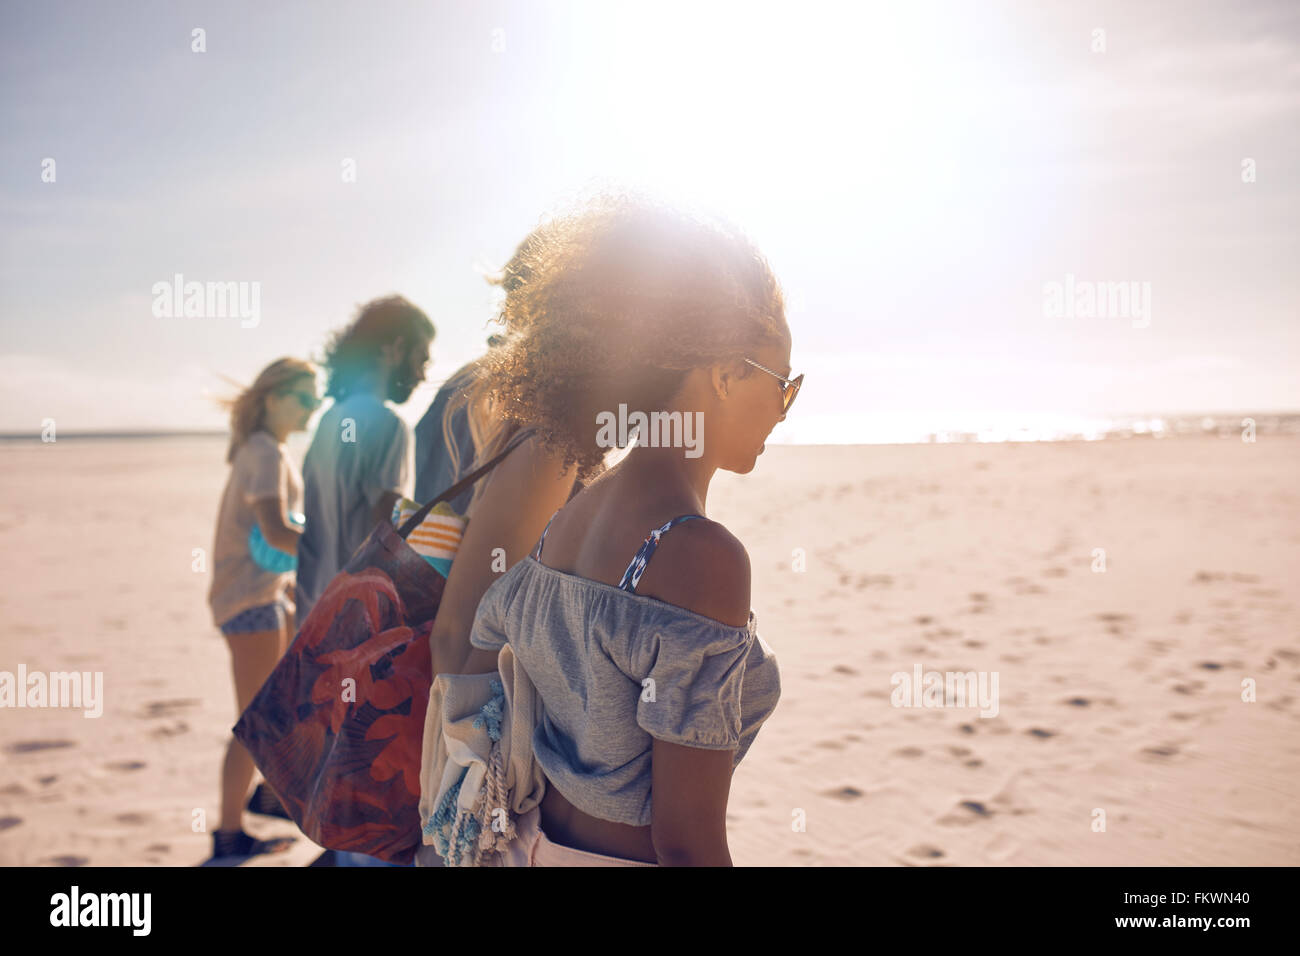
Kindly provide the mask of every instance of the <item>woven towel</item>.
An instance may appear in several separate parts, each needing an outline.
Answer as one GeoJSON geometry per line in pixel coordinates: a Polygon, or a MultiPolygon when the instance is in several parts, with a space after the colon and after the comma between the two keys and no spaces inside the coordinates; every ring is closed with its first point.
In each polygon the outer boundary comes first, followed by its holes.
{"type": "MultiPolygon", "coordinates": [[[[407,543],[445,578],[461,542],[467,519],[457,513],[451,505],[444,501],[437,504],[416,529],[411,532],[406,539],[407,543]]],[[[395,526],[400,527],[421,507],[419,503],[403,497],[395,504],[392,519],[395,526]]]]}
{"type": "Polygon", "coordinates": [[[540,805],[547,781],[531,750],[533,730],[541,716],[541,704],[535,688],[508,645],[499,652],[497,673],[469,675],[438,674],[433,681],[425,718],[419,811],[424,844],[434,847],[446,866],[497,866],[497,856],[515,836],[514,820],[540,805]]]}

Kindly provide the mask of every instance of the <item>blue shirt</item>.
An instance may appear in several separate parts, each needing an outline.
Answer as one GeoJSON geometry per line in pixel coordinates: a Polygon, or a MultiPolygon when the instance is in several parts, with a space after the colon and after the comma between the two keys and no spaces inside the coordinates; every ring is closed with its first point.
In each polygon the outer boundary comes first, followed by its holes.
{"type": "Polygon", "coordinates": [[[377,524],[372,512],[385,493],[411,495],[412,452],[409,428],[393,409],[370,393],[357,393],[335,402],[321,418],[303,464],[305,528],[299,544],[297,576],[298,622],[303,621],[329,582],[343,567],[377,524]]]}
{"type": "MultiPolygon", "coordinates": [[[[473,362],[458,370],[439,390],[430,406],[414,429],[416,470],[414,499],[422,504],[444,491],[469,472],[475,456],[475,450],[469,426],[467,406],[463,405],[453,414],[451,422],[452,437],[459,452],[459,467],[453,471],[450,452],[443,434],[443,418],[448,402],[471,381],[473,362]]],[[[465,514],[474,491],[471,487],[449,502],[459,514],[465,514]]]]}

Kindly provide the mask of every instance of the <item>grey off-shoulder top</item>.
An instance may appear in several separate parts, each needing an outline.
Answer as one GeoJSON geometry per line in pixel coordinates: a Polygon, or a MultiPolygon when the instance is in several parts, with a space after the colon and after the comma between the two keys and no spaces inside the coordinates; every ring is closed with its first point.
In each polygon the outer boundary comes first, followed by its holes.
{"type": "Polygon", "coordinates": [[[471,636],[472,646],[492,652],[507,643],[538,690],[544,716],[533,732],[534,754],[551,784],[577,809],[597,818],[634,826],[651,825],[651,738],[703,749],[735,750],[733,772],[776,706],[781,689],[775,653],[759,635],[752,610],[746,627],[735,627],[651,597],[550,568],[531,555],[517,563],[487,589],[478,608],[471,636]]]}

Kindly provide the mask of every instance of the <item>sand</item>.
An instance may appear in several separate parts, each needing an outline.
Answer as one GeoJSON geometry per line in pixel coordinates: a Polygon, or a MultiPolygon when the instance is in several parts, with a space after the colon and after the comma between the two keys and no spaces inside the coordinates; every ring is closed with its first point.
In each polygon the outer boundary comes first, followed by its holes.
{"type": "MultiPolygon", "coordinates": [[[[783,699],[734,777],[728,817],[731,854],[738,865],[1289,865],[1300,864],[1300,607],[1300,440],[1187,438],[1089,443],[769,447],[751,476],[718,475],[708,502],[709,515],[734,530],[750,551],[758,630],[779,656],[783,699]],[[893,707],[891,674],[922,670],[998,673],[998,715],[984,719],[976,708],[893,707]],[[1255,702],[1242,701],[1246,680],[1253,682],[1255,702]]],[[[221,753],[236,715],[226,647],[207,615],[208,575],[192,571],[192,548],[209,549],[225,468],[220,440],[192,439],[7,444],[0,448],[0,541],[6,577],[0,600],[0,670],[103,671],[105,710],[97,720],[72,709],[0,709],[0,865],[195,865],[209,853],[210,835],[196,830],[196,810],[215,826],[221,753]]],[[[305,865],[320,852],[301,835],[291,852],[245,865],[305,865]]],[[[259,836],[296,834],[293,824],[252,816],[246,827],[259,836]]]]}

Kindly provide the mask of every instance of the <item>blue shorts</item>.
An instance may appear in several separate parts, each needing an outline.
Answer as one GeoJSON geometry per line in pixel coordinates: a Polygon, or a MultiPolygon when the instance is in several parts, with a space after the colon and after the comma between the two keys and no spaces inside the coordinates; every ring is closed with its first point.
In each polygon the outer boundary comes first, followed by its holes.
{"type": "Polygon", "coordinates": [[[279,631],[284,627],[287,620],[287,605],[278,601],[246,609],[236,615],[220,626],[221,633],[228,635],[254,633],[266,631],[279,631]]]}

